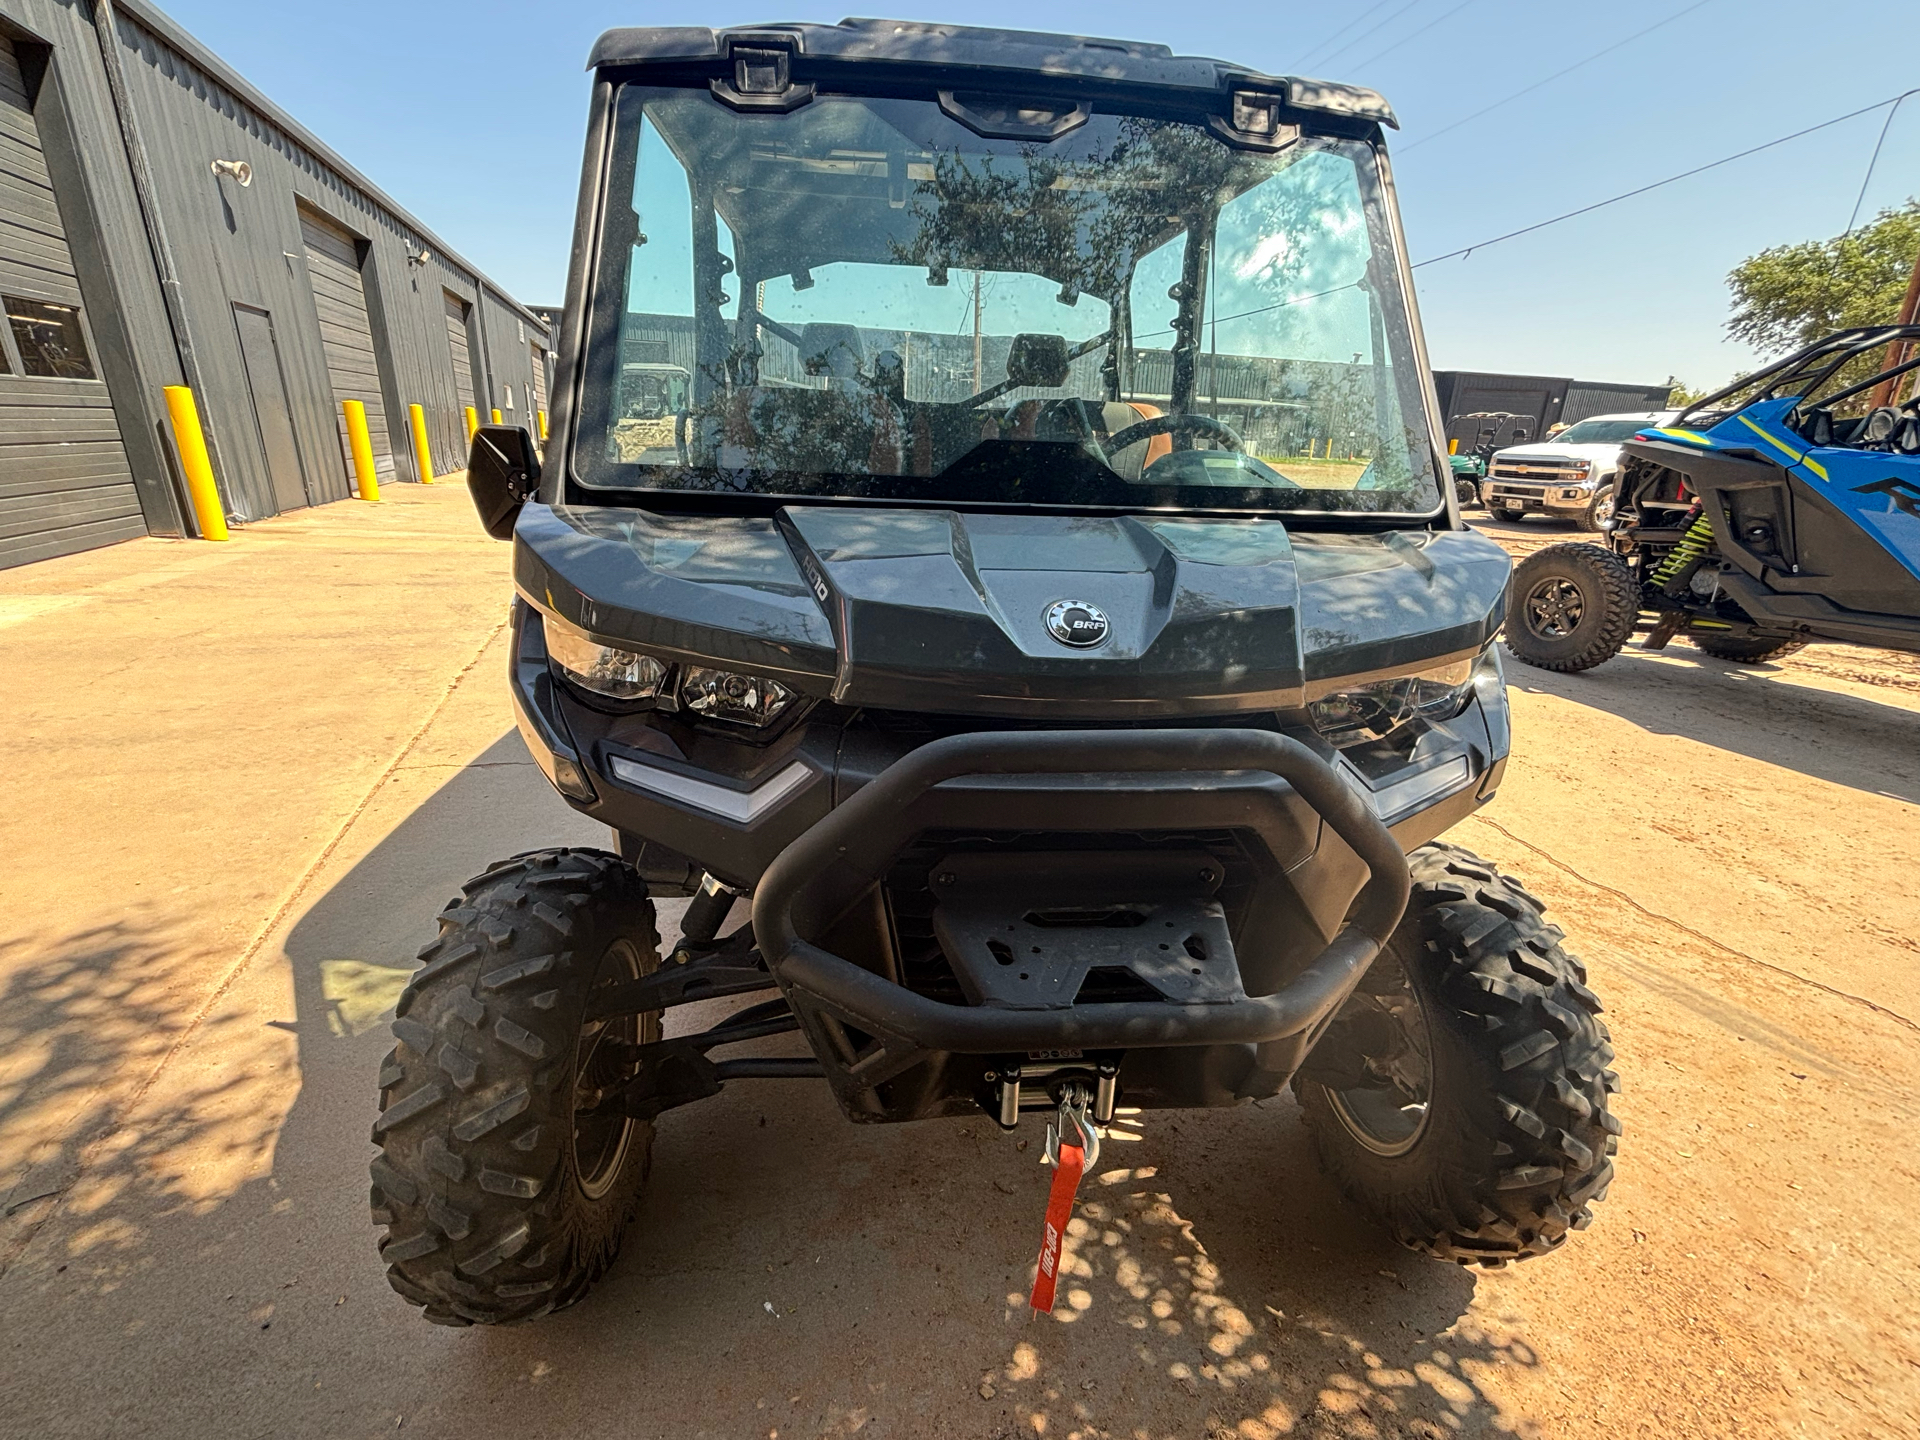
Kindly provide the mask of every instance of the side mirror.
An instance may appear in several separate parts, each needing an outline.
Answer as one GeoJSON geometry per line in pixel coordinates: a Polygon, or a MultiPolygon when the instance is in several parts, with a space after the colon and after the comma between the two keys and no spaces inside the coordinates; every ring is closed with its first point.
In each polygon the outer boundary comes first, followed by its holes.
{"type": "Polygon", "coordinates": [[[467,484],[484,530],[493,538],[511,540],[520,509],[536,490],[540,474],[540,464],[531,435],[525,427],[486,424],[475,431],[467,466],[467,484]]]}
{"type": "Polygon", "coordinates": [[[1071,360],[1067,343],[1063,336],[1037,333],[1020,333],[1013,337],[1006,366],[1009,388],[1055,388],[1066,384],[1070,374],[1071,360]]]}

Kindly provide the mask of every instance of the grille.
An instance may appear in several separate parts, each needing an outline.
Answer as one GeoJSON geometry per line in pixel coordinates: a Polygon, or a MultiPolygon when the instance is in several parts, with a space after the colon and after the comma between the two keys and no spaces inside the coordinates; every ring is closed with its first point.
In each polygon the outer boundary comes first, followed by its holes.
{"type": "Polygon", "coordinates": [[[1494,464],[1490,472],[1492,478],[1513,479],[1543,483],[1564,483],[1587,479],[1585,471],[1550,464],[1528,465],[1510,462],[1494,464]]]}

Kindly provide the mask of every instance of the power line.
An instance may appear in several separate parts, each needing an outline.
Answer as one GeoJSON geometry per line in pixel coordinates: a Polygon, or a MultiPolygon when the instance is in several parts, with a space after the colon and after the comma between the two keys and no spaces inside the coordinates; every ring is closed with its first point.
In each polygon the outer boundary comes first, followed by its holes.
{"type": "Polygon", "coordinates": [[[1896,105],[1909,96],[1920,92],[1920,87],[1889,98],[1665,178],[1493,238],[1414,263],[1414,268],[1469,255],[1474,252],[1548,227],[1677,182],[1830,127],[1889,105],[1896,105]]]}
{"type": "Polygon", "coordinates": [[[1391,0],[1380,0],[1364,10],[1356,17],[1310,48],[1298,63],[1303,66],[1314,62],[1314,58],[1327,46],[1391,2],[1391,0]]]}
{"type": "MultiPolygon", "coordinates": [[[[1903,93],[1651,183],[1459,249],[1411,263],[1413,270],[1452,258],[1458,258],[1595,211],[1725,165],[1888,106],[1898,106],[1903,100],[1920,93],[1920,86],[1903,93]]],[[[1226,316],[1216,317],[1217,324],[1264,314],[1359,287],[1359,279],[1348,284],[1226,316]]],[[[1172,333],[1171,329],[1152,332],[1135,338],[1146,339],[1172,333]]]]}
{"type": "MultiPolygon", "coordinates": [[[[1232,315],[1215,317],[1213,321],[1215,325],[1264,314],[1340,293],[1347,290],[1360,288],[1361,281],[1357,279],[1342,285],[1308,295],[1292,297],[1283,301],[1232,315]]],[[[1134,336],[1135,341],[1150,339],[1175,332],[1170,328],[1134,336]]]]}
{"type": "Polygon", "coordinates": [[[1376,62],[1457,14],[1475,2],[1475,0],[1462,0],[1459,4],[1430,22],[1362,61],[1354,62],[1350,68],[1356,73],[1376,62]]]}
{"type": "Polygon", "coordinates": [[[1903,94],[1894,101],[1874,148],[1850,217],[1846,233],[1850,235],[1854,229],[1885,139],[1901,103],[1907,96],[1903,94]]]}
{"type": "Polygon", "coordinates": [[[1693,4],[1546,77],[1438,130],[1428,133],[1420,139],[1400,148],[1403,154],[1478,119],[1650,34],[1675,22],[1713,2],[1713,0],[1696,0],[1693,4]]]}
{"type": "Polygon", "coordinates": [[[1423,1],[1421,0],[1408,0],[1405,4],[1368,29],[1355,36],[1329,54],[1323,55],[1316,63],[1325,67],[1340,55],[1345,53],[1359,43],[1402,16],[1423,1]]]}

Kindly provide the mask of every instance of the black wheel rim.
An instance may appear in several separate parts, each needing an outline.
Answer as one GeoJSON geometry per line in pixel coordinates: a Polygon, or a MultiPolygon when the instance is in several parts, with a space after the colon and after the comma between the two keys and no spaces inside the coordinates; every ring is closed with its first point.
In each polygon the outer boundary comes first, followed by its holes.
{"type": "Polygon", "coordinates": [[[1523,613],[1528,630],[1536,637],[1547,640],[1564,640],[1575,633],[1585,616],[1585,599],[1578,586],[1565,576],[1553,576],[1539,582],[1528,593],[1523,603],[1523,613]]]}
{"type": "MultiPolygon", "coordinates": [[[[571,1143],[576,1181],[588,1200],[598,1200],[612,1188],[625,1165],[639,1122],[607,1105],[607,1098],[635,1073],[629,1047],[640,1042],[640,1016],[584,1021],[575,1049],[572,1134],[571,1143]]],[[[594,988],[641,975],[638,951],[631,941],[621,940],[609,948],[599,965],[594,988]]]]}
{"type": "Polygon", "coordinates": [[[1363,1147],[1381,1156],[1397,1156],[1411,1150],[1425,1132],[1431,1110],[1433,1065],[1430,1031],[1422,1001],[1396,958],[1383,953],[1363,982],[1367,988],[1349,997],[1321,1045],[1333,1044],[1348,1061],[1342,1068],[1342,1084],[1324,1087],[1336,1118],[1363,1147]]]}

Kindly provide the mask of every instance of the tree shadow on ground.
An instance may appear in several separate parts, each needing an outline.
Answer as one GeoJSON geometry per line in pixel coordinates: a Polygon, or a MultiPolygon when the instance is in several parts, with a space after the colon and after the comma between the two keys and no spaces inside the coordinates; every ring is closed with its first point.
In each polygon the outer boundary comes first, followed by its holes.
{"type": "Polygon", "coordinates": [[[761,1415],[783,1435],[904,1434],[1423,1437],[1526,1433],[1490,1382],[1502,1367],[1537,1363],[1516,1326],[1471,1313],[1476,1276],[1402,1251],[1350,1210],[1320,1175],[1299,1112],[1290,1099],[1224,1112],[1151,1113],[1128,1118],[1087,1183],[1070,1234],[1055,1317],[1032,1317],[1025,1305],[1050,1173],[1038,1165],[1040,1125],[1030,1116],[1016,1139],[985,1118],[899,1127],[851,1127],[813,1086],[743,1086],[662,1119],[653,1178],[620,1263],[586,1303],[542,1323],[544,1347],[513,1331],[487,1335],[488,1373],[525,1373],[533,1354],[565,1356],[564,1369],[614,1379],[631,1355],[646,1355],[648,1375],[693,1385],[701,1372],[726,1374],[711,1434],[761,1415]]]}
{"type": "MultiPolygon", "coordinates": [[[[246,1075],[195,1075],[137,1128],[124,1125],[129,1108],[186,1029],[191,1017],[178,998],[209,958],[153,914],[136,911],[118,920],[72,933],[0,942],[0,1149],[0,1278],[41,1226],[63,1208],[78,1225],[80,1237],[69,1256],[108,1278],[139,1231],[122,1217],[119,1199],[125,1180],[105,1178],[103,1164],[117,1176],[142,1175],[142,1204],[163,1214],[196,1207],[219,1189],[219,1177],[270,1147],[278,1113],[267,1115],[248,1103],[246,1075]],[[195,1174],[181,1171],[179,1156],[196,1154],[195,1174]]],[[[242,1019],[215,1013],[203,1025],[203,1033],[218,1041],[242,1019]]]]}

